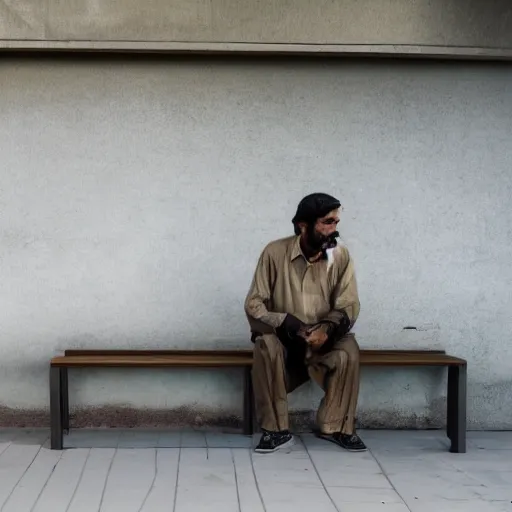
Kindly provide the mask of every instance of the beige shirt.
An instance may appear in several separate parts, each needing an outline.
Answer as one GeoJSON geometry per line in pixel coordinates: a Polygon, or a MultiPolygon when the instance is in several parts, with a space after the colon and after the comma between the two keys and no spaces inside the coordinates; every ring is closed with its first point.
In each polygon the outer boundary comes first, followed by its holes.
{"type": "Polygon", "coordinates": [[[252,332],[273,333],[282,323],[287,313],[292,314],[307,324],[313,324],[323,320],[331,320],[337,323],[342,319],[342,310],[347,314],[352,326],[359,315],[360,305],[353,263],[347,248],[339,244],[331,253],[327,260],[323,259],[310,264],[303,255],[300,245],[300,236],[293,236],[272,242],[266,246],[261,255],[245,303],[245,309],[252,332]]]}

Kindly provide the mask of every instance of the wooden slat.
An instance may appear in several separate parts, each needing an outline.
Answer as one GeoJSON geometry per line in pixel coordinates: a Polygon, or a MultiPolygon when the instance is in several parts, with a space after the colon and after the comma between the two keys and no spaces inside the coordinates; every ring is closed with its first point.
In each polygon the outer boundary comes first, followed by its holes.
{"type": "MultiPolygon", "coordinates": [[[[150,356],[171,355],[182,355],[221,356],[243,356],[252,355],[253,349],[217,350],[213,349],[197,350],[178,350],[156,349],[151,350],[145,349],[136,350],[118,349],[67,349],[64,353],[65,356],[81,356],[112,355],[119,356],[146,355],[150,356]]],[[[421,354],[445,354],[445,350],[420,350],[398,349],[362,349],[361,354],[421,354]]]]}
{"type": "MultiPolygon", "coordinates": [[[[51,366],[72,367],[240,367],[252,365],[252,353],[241,355],[226,355],[184,354],[162,355],[103,355],[61,356],[53,358],[51,362],[51,366]]],[[[361,353],[361,365],[366,366],[457,366],[466,364],[465,360],[443,354],[431,353],[361,353]]]]}
{"type": "Polygon", "coordinates": [[[219,350],[211,349],[200,350],[162,349],[89,349],[69,349],[64,352],[64,356],[93,356],[100,355],[131,356],[144,355],[148,356],[175,355],[194,355],[219,357],[228,356],[251,356],[254,350],[250,349],[219,350]]]}
{"type": "Polygon", "coordinates": [[[445,350],[425,350],[393,349],[361,349],[360,352],[361,355],[385,354],[389,354],[393,355],[396,354],[400,355],[401,354],[412,354],[416,355],[427,354],[446,354],[445,350]]]}
{"type": "Polygon", "coordinates": [[[195,367],[240,367],[252,365],[252,355],[240,356],[233,356],[226,355],[221,357],[208,355],[159,355],[155,356],[143,355],[96,355],[92,356],[62,356],[51,359],[51,366],[84,367],[195,367]]]}
{"type": "Polygon", "coordinates": [[[360,362],[362,366],[462,366],[466,365],[466,361],[459,358],[443,354],[389,354],[378,354],[361,354],[361,358],[360,362]]]}

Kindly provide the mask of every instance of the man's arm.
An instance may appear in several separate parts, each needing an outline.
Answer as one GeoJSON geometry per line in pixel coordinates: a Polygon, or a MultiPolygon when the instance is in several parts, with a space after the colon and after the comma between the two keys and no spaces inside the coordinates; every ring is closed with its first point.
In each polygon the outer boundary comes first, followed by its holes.
{"type": "Polygon", "coordinates": [[[343,324],[347,325],[347,332],[353,327],[359,315],[360,309],[360,303],[358,294],[358,290],[353,261],[346,249],[346,253],[337,284],[333,292],[333,305],[331,310],[325,319],[338,325],[343,324]]]}
{"type": "Polygon", "coordinates": [[[325,341],[325,337],[320,333],[324,333],[328,339],[334,333],[337,339],[351,330],[359,315],[360,305],[353,261],[345,248],[340,263],[340,271],[336,286],[332,295],[332,308],[328,314],[319,323],[309,330],[310,333],[317,333],[317,335],[313,335],[313,339],[318,338],[325,341]]]}
{"type": "Polygon", "coordinates": [[[275,281],[276,271],[275,264],[269,252],[268,248],[265,248],[258,261],[257,265],[249,291],[245,301],[245,312],[251,318],[266,325],[274,330],[280,326],[284,321],[286,317],[285,313],[272,312],[268,310],[268,304],[271,298],[273,286],[275,281]]]}

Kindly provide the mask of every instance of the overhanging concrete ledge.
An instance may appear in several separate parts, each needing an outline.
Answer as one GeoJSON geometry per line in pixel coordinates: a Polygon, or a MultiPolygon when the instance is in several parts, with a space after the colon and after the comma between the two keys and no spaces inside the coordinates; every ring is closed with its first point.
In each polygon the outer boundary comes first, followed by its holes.
{"type": "Polygon", "coordinates": [[[350,44],[341,45],[337,44],[302,44],[268,43],[214,42],[177,42],[103,41],[93,41],[71,40],[65,41],[35,40],[10,40],[0,40],[0,51],[67,51],[115,53],[181,53],[202,54],[206,53],[219,54],[241,53],[254,54],[294,54],[355,56],[408,57],[487,60],[512,60],[512,48],[450,47],[443,46],[350,44]]]}

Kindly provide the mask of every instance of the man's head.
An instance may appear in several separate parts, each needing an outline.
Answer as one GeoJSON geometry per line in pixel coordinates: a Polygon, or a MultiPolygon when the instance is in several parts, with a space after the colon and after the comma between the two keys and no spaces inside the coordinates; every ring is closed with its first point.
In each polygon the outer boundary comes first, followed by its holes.
{"type": "Polygon", "coordinates": [[[303,236],[305,242],[311,249],[320,251],[335,247],[337,242],[336,239],[339,235],[337,228],[339,221],[339,213],[340,203],[336,198],[324,193],[314,193],[303,198],[299,203],[296,214],[292,221],[294,225],[295,233],[303,236]]]}

